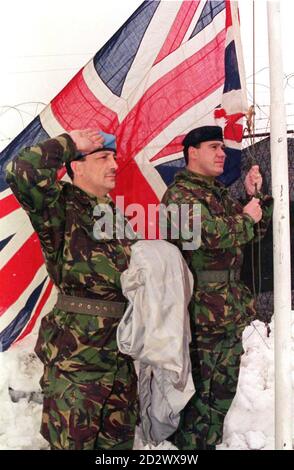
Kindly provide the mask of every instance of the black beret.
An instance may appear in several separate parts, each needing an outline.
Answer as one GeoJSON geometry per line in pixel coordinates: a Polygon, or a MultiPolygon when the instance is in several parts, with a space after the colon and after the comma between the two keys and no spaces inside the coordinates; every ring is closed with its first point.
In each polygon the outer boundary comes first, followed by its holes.
{"type": "Polygon", "coordinates": [[[223,134],[221,126],[203,126],[191,130],[185,137],[182,142],[182,144],[186,149],[190,146],[194,146],[202,142],[213,141],[223,141],[223,134]]]}

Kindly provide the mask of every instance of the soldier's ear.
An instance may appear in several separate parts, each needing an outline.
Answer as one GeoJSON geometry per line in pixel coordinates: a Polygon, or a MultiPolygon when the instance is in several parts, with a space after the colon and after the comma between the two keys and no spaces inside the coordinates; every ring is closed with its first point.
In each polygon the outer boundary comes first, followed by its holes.
{"type": "Polygon", "coordinates": [[[72,161],[71,163],[70,161],[70,166],[72,171],[75,176],[76,173],[76,163],[77,163],[76,161],[72,161]]]}
{"type": "Polygon", "coordinates": [[[189,162],[191,160],[195,160],[197,157],[197,151],[198,149],[196,147],[190,146],[188,149],[189,162]]]}
{"type": "Polygon", "coordinates": [[[76,160],[70,163],[71,168],[74,174],[74,176],[81,176],[83,173],[83,168],[82,161],[76,160]]]}

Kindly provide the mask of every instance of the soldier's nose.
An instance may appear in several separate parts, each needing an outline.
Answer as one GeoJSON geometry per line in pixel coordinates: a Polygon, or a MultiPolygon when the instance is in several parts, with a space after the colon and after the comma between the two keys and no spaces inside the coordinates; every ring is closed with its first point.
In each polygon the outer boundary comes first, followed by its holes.
{"type": "Polygon", "coordinates": [[[118,165],[115,159],[113,159],[112,166],[113,169],[116,170],[118,169],[118,165]]]}

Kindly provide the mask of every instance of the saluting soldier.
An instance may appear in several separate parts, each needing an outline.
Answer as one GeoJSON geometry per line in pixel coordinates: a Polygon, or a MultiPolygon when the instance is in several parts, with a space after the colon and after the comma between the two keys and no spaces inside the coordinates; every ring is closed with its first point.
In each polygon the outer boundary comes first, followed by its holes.
{"type": "MultiPolygon", "coordinates": [[[[236,392],[242,348],[242,333],[246,325],[256,318],[254,302],[251,292],[240,280],[240,270],[243,258],[242,252],[246,244],[264,235],[272,215],[273,203],[272,197],[261,195],[262,179],[258,166],[253,166],[246,176],[245,185],[248,201],[243,205],[229,195],[228,190],[215,178],[222,175],[226,156],[221,126],[204,126],[192,130],[184,137],[183,144],[186,169],[178,173],[164,195],[162,203],[167,206],[180,208],[182,204],[189,204],[188,220],[181,221],[183,230],[178,240],[171,239],[172,229],[169,233],[170,241],[179,245],[194,276],[194,291],[190,307],[190,314],[192,335],[191,350],[192,371],[196,392],[182,413],[180,425],[172,440],[181,449],[215,449],[215,445],[222,441],[223,421],[236,392]],[[193,204],[201,206],[201,242],[199,248],[184,250],[185,238],[193,226],[193,217],[197,217],[197,211],[193,210],[193,204]]],[[[171,210],[169,216],[170,230],[176,222],[171,210]]]]}
{"type": "Polygon", "coordinates": [[[124,311],[125,303],[120,284],[120,275],[128,266],[131,240],[121,238],[95,235],[95,213],[100,212],[99,207],[107,208],[113,216],[113,226],[116,227],[117,211],[108,194],[115,186],[117,165],[115,136],[91,129],[73,131],[45,141],[29,148],[24,148],[7,167],[7,180],[16,197],[29,216],[34,229],[39,237],[48,272],[58,291],[57,303],[51,312],[42,319],[35,352],[44,364],[44,374],[41,380],[44,399],[41,433],[53,449],[132,449],[138,410],[135,372],[132,359],[118,352],[116,338],[116,329],[124,311]],[[73,183],[57,181],[57,172],[65,165],[73,183]]]}

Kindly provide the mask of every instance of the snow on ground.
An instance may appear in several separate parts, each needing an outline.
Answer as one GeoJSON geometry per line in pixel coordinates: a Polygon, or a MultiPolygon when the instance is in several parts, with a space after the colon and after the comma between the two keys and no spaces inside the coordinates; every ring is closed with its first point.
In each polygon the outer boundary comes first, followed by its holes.
{"type": "Polygon", "coordinates": [[[271,325],[272,332],[269,338],[267,338],[265,327],[263,323],[256,321],[253,326],[249,327],[244,331],[243,338],[243,347],[245,352],[242,358],[239,382],[237,393],[225,421],[223,442],[219,449],[265,449],[274,449],[274,336],[273,325],[271,325]]]}
{"type": "MultiPolygon", "coordinates": [[[[253,326],[248,327],[244,332],[243,339],[244,354],[242,358],[240,377],[237,394],[225,421],[224,436],[223,442],[217,450],[238,449],[242,450],[257,449],[267,450],[274,449],[274,359],[273,355],[274,335],[274,325],[271,324],[272,333],[268,339],[263,323],[256,321],[253,326]]],[[[9,350],[0,354],[0,450],[39,449],[47,449],[48,445],[39,433],[39,427],[41,418],[42,402],[39,386],[39,380],[42,373],[42,364],[32,351],[37,337],[32,336],[15,345],[9,350]]],[[[143,447],[138,433],[135,442],[135,448],[150,449],[150,446],[143,447]]],[[[176,448],[169,443],[165,442],[155,449],[169,449],[176,448]]],[[[294,344],[292,350],[293,363],[292,368],[292,380],[294,389],[294,344]]],[[[294,340],[294,321],[291,332],[294,340]]]]}
{"type": "Polygon", "coordinates": [[[1,405],[0,412],[0,450],[39,449],[47,449],[47,443],[39,433],[42,406],[40,402],[39,385],[39,381],[43,368],[42,364],[34,353],[33,350],[36,339],[35,337],[29,337],[9,349],[8,351],[0,353],[0,401],[1,405]]]}

